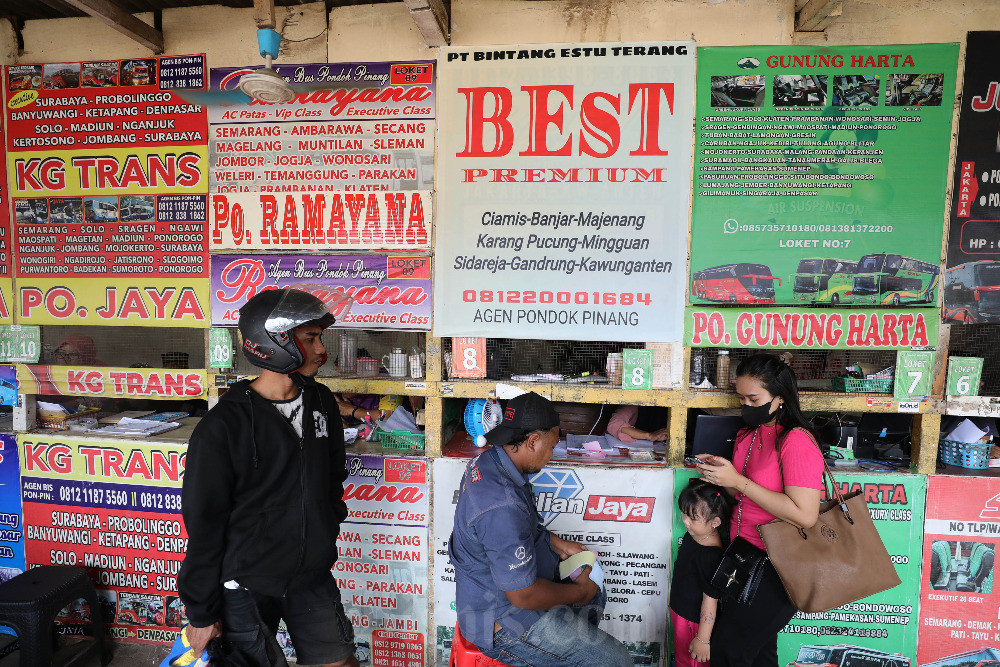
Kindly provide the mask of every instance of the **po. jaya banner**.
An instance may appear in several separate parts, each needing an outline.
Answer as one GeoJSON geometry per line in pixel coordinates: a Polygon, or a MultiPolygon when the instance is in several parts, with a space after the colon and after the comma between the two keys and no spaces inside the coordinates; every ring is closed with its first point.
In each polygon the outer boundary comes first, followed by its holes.
{"type": "MultiPolygon", "coordinates": [[[[273,65],[274,71],[290,85],[295,95],[288,102],[268,103],[249,99],[236,88],[242,76],[259,67],[212,68],[210,84],[215,97],[233,96],[227,105],[213,105],[210,109],[210,185],[212,194],[248,192],[293,193],[348,191],[430,190],[434,187],[435,78],[433,61],[273,65]]],[[[372,247],[358,242],[352,248],[372,247]]]]}
{"type": "Polygon", "coordinates": [[[135,368],[52,366],[46,365],[25,365],[17,364],[18,391],[25,394],[63,395],[70,396],[100,396],[121,398],[174,399],[186,399],[203,397],[208,386],[206,372],[202,370],[184,370],[135,368]]]}
{"type": "Polygon", "coordinates": [[[945,276],[945,321],[961,323],[981,323],[1000,322],[1000,139],[997,134],[1000,123],[1000,78],[991,63],[1000,44],[1000,32],[969,32],[967,36],[963,87],[951,212],[951,223],[947,248],[947,270],[945,276]]]}
{"type": "Polygon", "coordinates": [[[716,302],[747,305],[804,304],[935,305],[940,284],[940,257],[958,44],[823,47],[735,47],[699,49],[698,108],[690,269],[690,303],[716,302]]]}
{"type": "Polygon", "coordinates": [[[923,546],[923,565],[920,581],[921,600],[917,663],[923,666],[946,667],[964,665],[985,665],[1000,660],[1000,623],[997,610],[1000,605],[1000,594],[994,581],[996,551],[1000,537],[1000,479],[992,477],[956,477],[945,475],[928,476],[927,506],[923,546]]]}
{"type": "Polygon", "coordinates": [[[345,312],[344,304],[335,305],[331,310],[337,319],[337,326],[372,329],[386,329],[429,330],[431,313],[431,258],[418,255],[283,255],[220,255],[212,256],[212,321],[214,326],[235,326],[238,322],[238,309],[260,290],[293,287],[311,292],[326,302],[331,302],[341,293],[351,297],[350,311],[345,312]]]}
{"type": "Polygon", "coordinates": [[[693,347],[736,347],[755,348],[792,347],[800,349],[908,349],[914,346],[932,346],[937,344],[938,318],[936,313],[925,309],[841,309],[825,308],[821,310],[783,309],[748,309],[688,307],[685,311],[684,337],[685,345],[693,347]]]}
{"type": "Polygon", "coordinates": [[[693,42],[653,42],[640,44],[521,45],[482,50],[463,48],[444,49],[441,67],[441,124],[451,130],[439,136],[442,169],[439,174],[435,331],[437,336],[477,336],[551,339],[679,341],[686,255],[684,242],[688,226],[695,59],[693,42]]]}
{"type": "MultiPolygon", "coordinates": [[[[20,302],[26,290],[39,290],[47,279],[58,279],[60,287],[85,277],[92,286],[120,286],[125,280],[140,291],[174,289],[178,280],[198,279],[198,311],[205,300],[208,271],[207,215],[208,159],[205,110],[187,102],[174,91],[205,88],[204,56],[197,55],[112,61],[7,66],[6,70],[7,165],[13,199],[15,262],[20,302]]],[[[31,313],[19,310],[19,322],[47,324],[54,313],[47,309],[31,313]]],[[[83,323],[90,309],[66,308],[64,323],[83,323]]],[[[106,325],[128,325],[133,323],[110,317],[106,325]]],[[[188,320],[183,326],[205,326],[205,322],[188,320]]],[[[155,323],[171,325],[168,315],[155,323]]]]}
{"type": "MultiPolygon", "coordinates": [[[[549,466],[531,477],[537,508],[547,529],[565,539],[581,542],[596,553],[604,569],[607,602],[600,627],[623,642],[632,655],[635,664],[664,665],[668,653],[663,643],[666,633],[671,562],[669,526],[672,520],[672,477],[662,470],[629,468],[609,469],[592,466],[549,466]]],[[[459,483],[468,460],[443,458],[434,460],[434,528],[435,554],[434,571],[436,646],[436,666],[446,667],[456,621],[454,570],[448,558],[447,545],[452,530],[459,483]]]]}
{"type": "MultiPolygon", "coordinates": [[[[42,565],[86,567],[97,588],[103,620],[113,638],[161,643],[172,642],[185,619],[177,591],[176,577],[187,547],[187,534],[181,518],[181,490],[186,444],[124,442],[41,434],[19,436],[26,561],[29,568],[42,565]]],[[[73,604],[60,619],[71,626],[90,622],[88,608],[73,604]]]]}

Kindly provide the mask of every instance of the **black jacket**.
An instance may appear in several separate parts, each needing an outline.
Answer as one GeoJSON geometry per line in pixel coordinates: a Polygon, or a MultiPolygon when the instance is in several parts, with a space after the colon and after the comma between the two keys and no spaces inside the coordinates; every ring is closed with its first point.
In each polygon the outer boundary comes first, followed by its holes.
{"type": "Polygon", "coordinates": [[[189,540],[186,556],[178,576],[178,589],[191,623],[202,628],[221,618],[222,583],[234,579],[246,588],[267,595],[278,596],[312,587],[328,579],[337,555],[336,538],[348,511],[343,500],[343,483],[347,476],[342,424],[337,403],[329,388],[304,378],[302,440],[274,405],[249,388],[249,380],[234,384],[196,427],[188,445],[182,494],[183,514],[189,540]]]}

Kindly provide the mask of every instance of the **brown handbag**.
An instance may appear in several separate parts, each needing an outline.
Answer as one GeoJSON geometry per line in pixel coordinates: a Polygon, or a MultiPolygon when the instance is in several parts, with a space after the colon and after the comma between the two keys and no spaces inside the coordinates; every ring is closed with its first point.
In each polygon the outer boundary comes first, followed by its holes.
{"type": "Polygon", "coordinates": [[[837,486],[831,472],[824,462],[825,471],[824,484],[829,479],[834,499],[821,504],[818,522],[807,530],[779,518],[757,527],[771,560],[793,605],[802,612],[813,613],[826,611],[891,588],[901,583],[896,570],[874,525],[861,490],[844,496],[837,486]]]}

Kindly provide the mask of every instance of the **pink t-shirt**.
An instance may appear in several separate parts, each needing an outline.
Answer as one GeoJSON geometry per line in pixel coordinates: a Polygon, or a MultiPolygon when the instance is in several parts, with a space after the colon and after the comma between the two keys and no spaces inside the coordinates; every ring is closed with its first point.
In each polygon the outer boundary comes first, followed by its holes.
{"type": "MultiPolygon", "coordinates": [[[[776,438],[783,430],[782,426],[762,426],[738,438],[734,450],[732,462],[738,472],[742,472],[748,449],[752,446],[744,475],[760,486],[776,492],[782,492],[782,478],[777,459],[776,438]]],[[[807,433],[800,429],[794,429],[784,440],[781,445],[784,480],[784,485],[817,489],[823,489],[824,461],[820,450],[807,433]]],[[[765,548],[755,527],[769,522],[776,518],[749,498],[745,498],[737,491],[736,498],[743,506],[739,535],[756,546],[765,548]]],[[[733,508],[730,533],[735,538],[739,513],[738,508],[733,508]]]]}

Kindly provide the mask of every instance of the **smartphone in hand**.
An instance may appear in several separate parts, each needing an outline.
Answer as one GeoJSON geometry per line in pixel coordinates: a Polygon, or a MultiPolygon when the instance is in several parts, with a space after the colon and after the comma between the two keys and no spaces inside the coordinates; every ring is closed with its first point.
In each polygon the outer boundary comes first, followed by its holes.
{"type": "Polygon", "coordinates": [[[686,456],[684,459],[684,463],[688,466],[702,465],[706,465],[705,461],[694,456],[686,456]]]}

